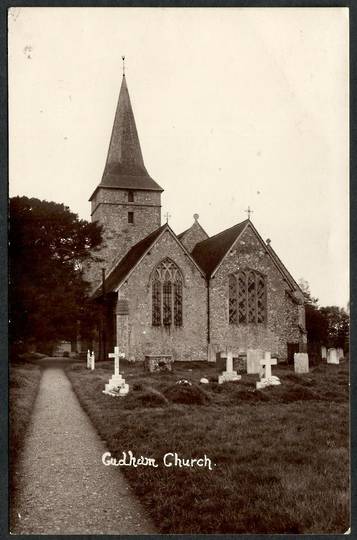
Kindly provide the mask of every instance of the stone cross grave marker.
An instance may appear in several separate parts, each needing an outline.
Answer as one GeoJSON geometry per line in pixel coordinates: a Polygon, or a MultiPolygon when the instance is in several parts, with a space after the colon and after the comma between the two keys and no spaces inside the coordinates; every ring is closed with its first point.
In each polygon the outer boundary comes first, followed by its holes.
{"type": "Polygon", "coordinates": [[[260,374],[260,381],[256,381],[256,389],[260,389],[272,385],[281,385],[279,378],[277,376],[273,376],[271,369],[272,365],[277,365],[277,358],[271,358],[271,352],[265,352],[264,359],[259,362],[262,368],[260,374]]]}
{"type": "MultiPolygon", "coordinates": [[[[225,358],[226,360],[226,370],[219,376],[218,381],[220,385],[224,382],[237,381],[241,379],[241,375],[237,375],[239,374],[237,372],[233,370],[233,353],[232,351],[228,351],[225,353],[221,353],[221,358],[225,358]]],[[[238,354],[234,355],[238,357],[238,354]]]]}
{"type": "Polygon", "coordinates": [[[114,358],[114,373],[109,381],[109,383],[105,385],[105,390],[103,390],[103,393],[113,396],[122,396],[128,394],[129,390],[129,385],[125,383],[125,381],[119,371],[119,359],[125,357],[125,354],[119,352],[119,347],[115,346],[114,349],[114,353],[108,353],[109,358],[114,358]]]}
{"type": "Polygon", "coordinates": [[[308,373],[309,371],[309,363],[308,354],[306,353],[294,353],[294,371],[297,373],[308,373]]]}
{"type": "Polygon", "coordinates": [[[334,348],[329,348],[327,352],[327,363],[332,364],[339,364],[339,360],[336,349],[334,348]]]}

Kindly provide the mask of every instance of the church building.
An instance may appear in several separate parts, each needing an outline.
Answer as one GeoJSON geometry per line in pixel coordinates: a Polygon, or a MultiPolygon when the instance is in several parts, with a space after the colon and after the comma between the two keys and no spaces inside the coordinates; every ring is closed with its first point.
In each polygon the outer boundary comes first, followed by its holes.
{"type": "Polygon", "coordinates": [[[149,174],[145,166],[127,86],[126,78],[124,73],[122,81],[103,177],[91,196],[91,219],[103,225],[103,244],[98,255],[102,260],[91,264],[85,276],[91,282],[93,299],[98,305],[101,322],[98,335],[99,356],[104,358],[117,344],[129,360],[144,360],[145,355],[170,354],[174,360],[215,361],[218,353],[230,349],[244,353],[249,349],[260,349],[273,353],[282,361],[292,356],[293,352],[306,350],[305,310],[302,291],[271,247],[269,240],[264,241],[249,218],[211,237],[205,231],[195,213],[193,224],[183,232],[176,234],[167,223],[161,224],[161,197],[163,189],[149,174]]]}

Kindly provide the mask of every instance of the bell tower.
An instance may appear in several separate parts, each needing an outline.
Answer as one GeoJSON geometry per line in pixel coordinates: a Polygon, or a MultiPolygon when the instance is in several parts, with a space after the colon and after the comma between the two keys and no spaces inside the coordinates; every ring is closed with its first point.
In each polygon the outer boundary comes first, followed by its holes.
{"type": "Polygon", "coordinates": [[[117,263],[122,259],[132,246],[144,238],[161,225],[161,194],[163,190],[149,175],[144,164],[137,130],[126,81],[125,71],[123,65],[123,75],[104,172],[100,183],[96,188],[90,198],[91,206],[91,220],[103,225],[103,246],[97,254],[104,261],[91,266],[89,278],[94,286],[101,281],[101,268],[105,267],[106,273],[117,263]]]}

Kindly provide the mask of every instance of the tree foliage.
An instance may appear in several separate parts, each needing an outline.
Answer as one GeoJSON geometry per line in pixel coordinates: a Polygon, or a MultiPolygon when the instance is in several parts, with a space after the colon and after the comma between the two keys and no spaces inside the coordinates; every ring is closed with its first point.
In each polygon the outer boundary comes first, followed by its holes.
{"type": "Polygon", "coordinates": [[[323,344],[329,347],[343,347],[346,351],[349,347],[349,316],[344,309],[336,306],[318,307],[318,298],[313,297],[310,290],[308,282],[302,279],[299,283],[305,298],[306,327],[308,334],[308,341],[315,343],[323,344]]]}
{"type": "Polygon", "coordinates": [[[88,302],[88,284],[83,277],[83,263],[91,259],[101,242],[101,228],[96,224],[81,220],[64,205],[52,202],[42,201],[36,198],[14,197],[10,201],[9,254],[10,278],[9,296],[10,314],[10,339],[11,343],[22,342],[48,342],[59,339],[74,340],[78,329],[78,321],[82,321],[82,329],[90,328],[92,311],[88,302]]]}

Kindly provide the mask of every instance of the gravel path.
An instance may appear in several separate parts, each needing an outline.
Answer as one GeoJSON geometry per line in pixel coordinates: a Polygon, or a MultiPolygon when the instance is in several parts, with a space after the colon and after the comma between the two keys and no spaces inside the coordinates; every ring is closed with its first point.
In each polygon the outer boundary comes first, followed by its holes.
{"type": "Polygon", "coordinates": [[[131,490],[126,480],[117,468],[103,466],[101,458],[106,449],[80,405],[63,370],[59,367],[49,367],[44,370],[24,448],[17,472],[20,486],[15,520],[11,532],[17,534],[144,534],[155,533],[155,528],[131,490]]]}

